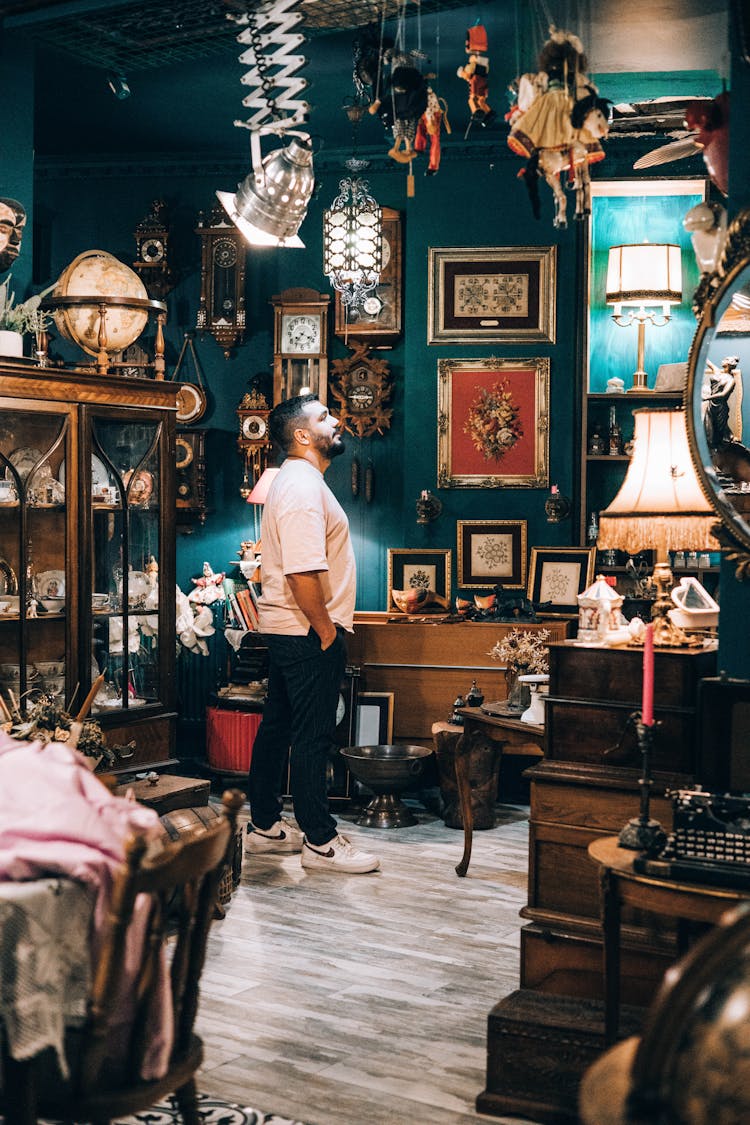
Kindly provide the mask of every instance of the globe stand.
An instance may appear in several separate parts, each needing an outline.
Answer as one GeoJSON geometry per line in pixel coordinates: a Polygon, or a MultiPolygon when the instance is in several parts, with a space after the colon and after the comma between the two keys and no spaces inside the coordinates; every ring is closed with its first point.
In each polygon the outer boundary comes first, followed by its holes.
{"type": "MultiPolygon", "coordinates": [[[[109,312],[120,309],[156,313],[157,324],[153,360],[148,366],[153,367],[156,380],[163,380],[165,376],[165,347],[163,329],[166,319],[167,305],[163,302],[150,299],[124,296],[113,296],[67,295],[46,297],[40,306],[46,311],[64,310],[68,308],[89,308],[96,311],[98,319],[96,330],[97,348],[96,352],[83,347],[84,351],[96,356],[96,369],[98,374],[104,376],[119,365],[111,360],[111,355],[123,350],[119,347],[112,349],[107,334],[107,317],[109,312]]],[[[68,336],[71,342],[84,346],[72,336],[68,336]]],[[[46,346],[45,342],[45,362],[40,366],[46,366],[46,346]]]]}

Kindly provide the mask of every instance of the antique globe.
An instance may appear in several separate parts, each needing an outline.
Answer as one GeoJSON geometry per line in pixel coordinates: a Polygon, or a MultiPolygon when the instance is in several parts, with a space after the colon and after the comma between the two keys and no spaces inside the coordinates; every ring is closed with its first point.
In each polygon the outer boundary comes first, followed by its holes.
{"type": "Polygon", "coordinates": [[[146,326],[148,318],[148,293],[144,284],[136,273],[109,253],[99,250],[89,250],[77,256],[62,272],[47,304],[53,311],[53,318],[60,334],[90,355],[99,356],[104,351],[111,354],[122,351],[136,341],[146,326]],[[102,308],[106,313],[102,326],[102,308]]]}

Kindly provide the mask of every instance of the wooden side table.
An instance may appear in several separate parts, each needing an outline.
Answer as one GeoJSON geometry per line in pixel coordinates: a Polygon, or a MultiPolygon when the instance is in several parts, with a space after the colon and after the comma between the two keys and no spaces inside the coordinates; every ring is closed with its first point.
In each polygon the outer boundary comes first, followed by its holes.
{"type": "Polygon", "coordinates": [[[618,1037],[620,1002],[620,922],[622,905],[627,905],[652,913],[686,921],[716,924],[725,911],[748,897],[746,892],[729,888],[679,881],[633,871],[633,858],[640,853],[618,847],[617,836],[598,838],[589,845],[588,854],[599,867],[601,914],[603,937],[603,962],[605,1005],[605,1043],[610,1046],[618,1037]]]}
{"type": "Polygon", "coordinates": [[[501,756],[505,753],[541,757],[543,753],[544,727],[520,722],[518,717],[487,714],[478,708],[462,708],[457,711],[463,718],[463,734],[452,736],[462,728],[446,723],[434,723],[432,730],[434,739],[441,738],[443,755],[453,753],[460,809],[464,832],[464,853],[455,870],[460,878],[466,875],[471,856],[474,821],[474,804],[472,798],[471,761],[482,758],[490,765],[484,772],[495,778],[491,797],[493,804],[497,791],[501,756]]]}

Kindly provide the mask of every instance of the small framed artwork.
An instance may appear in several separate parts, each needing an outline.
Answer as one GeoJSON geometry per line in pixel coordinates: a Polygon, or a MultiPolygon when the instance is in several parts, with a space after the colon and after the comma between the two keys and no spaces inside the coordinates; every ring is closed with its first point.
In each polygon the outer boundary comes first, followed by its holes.
{"type": "Polygon", "coordinates": [[[555,343],[556,246],[540,247],[476,248],[430,248],[429,255],[428,296],[428,344],[479,343],[555,343]]]}
{"type": "Polygon", "coordinates": [[[596,548],[551,548],[539,547],[531,549],[529,584],[527,595],[537,609],[541,607],[545,613],[563,615],[578,615],[577,597],[593,582],[596,548]]]}
{"type": "Polygon", "coordinates": [[[451,587],[451,549],[394,549],[388,550],[388,598],[392,589],[403,590],[411,588],[421,588],[428,589],[447,602],[450,597],[451,587]]]}
{"type": "Polygon", "coordinates": [[[502,486],[517,488],[547,488],[549,483],[549,394],[550,362],[548,358],[511,359],[480,358],[476,359],[442,359],[438,363],[438,488],[496,488],[502,486]]]}
{"type": "Polygon", "coordinates": [[[388,745],[392,743],[393,733],[394,692],[360,692],[358,695],[356,725],[354,746],[388,745]]]}
{"type": "Polygon", "coordinates": [[[527,522],[523,520],[513,521],[457,521],[458,588],[486,588],[496,586],[526,589],[527,562],[527,522]]]}

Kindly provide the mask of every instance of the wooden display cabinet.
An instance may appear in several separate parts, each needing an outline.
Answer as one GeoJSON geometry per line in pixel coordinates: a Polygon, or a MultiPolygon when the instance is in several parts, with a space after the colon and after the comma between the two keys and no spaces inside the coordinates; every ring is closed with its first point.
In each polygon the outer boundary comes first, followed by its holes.
{"type": "Polygon", "coordinates": [[[63,372],[16,360],[0,363],[0,482],[0,592],[0,692],[25,715],[40,690],[56,695],[75,716],[100,672],[105,677],[90,714],[102,724],[110,748],[124,747],[118,765],[122,771],[174,763],[175,560],[174,533],[175,387],[167,382],[63,372]]]}

